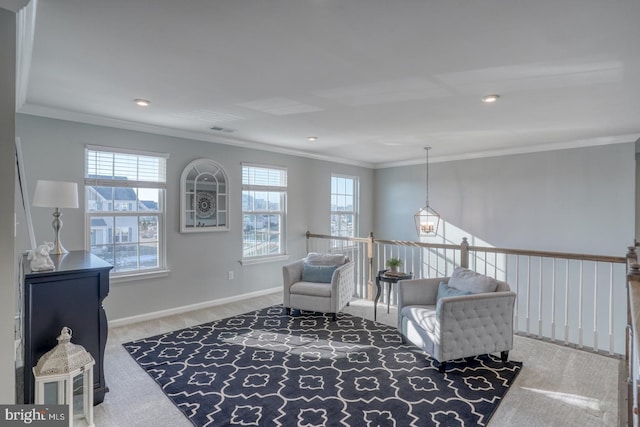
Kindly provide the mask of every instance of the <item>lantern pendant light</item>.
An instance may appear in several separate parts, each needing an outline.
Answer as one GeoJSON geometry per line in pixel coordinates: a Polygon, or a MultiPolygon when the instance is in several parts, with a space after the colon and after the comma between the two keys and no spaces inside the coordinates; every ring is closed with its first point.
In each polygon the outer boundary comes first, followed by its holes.
{"type": "Polygon", "coordinates": [[[429,206],[429,161],[428,154],[431,147],[425,147],[426,157],[426,201],[425,206],[420,209],[414,216],[417,232],[419,237],[428,236],[436,236],[437,234],[440,218],[439,213],[429,206]]]}

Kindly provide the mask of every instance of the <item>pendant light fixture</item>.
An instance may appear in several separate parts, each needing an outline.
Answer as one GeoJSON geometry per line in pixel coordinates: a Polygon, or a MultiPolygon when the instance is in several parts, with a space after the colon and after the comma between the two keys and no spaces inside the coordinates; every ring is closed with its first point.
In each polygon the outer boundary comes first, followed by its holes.
{"type": "Polygon", "coordinates": [[[433,209],[429,205],[429,159],[428,154],[431,147],[425,147],[426,157],[426,201],[425,206],[418,211],[414,216],[417,231],[419,236],[436,236],[440,219],[440,215],[433,209]]]}

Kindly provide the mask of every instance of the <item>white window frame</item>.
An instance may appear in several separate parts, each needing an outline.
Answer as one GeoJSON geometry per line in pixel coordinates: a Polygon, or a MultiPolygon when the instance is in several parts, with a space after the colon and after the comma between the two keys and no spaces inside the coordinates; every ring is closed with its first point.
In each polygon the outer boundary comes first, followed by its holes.
{"type": "Polygon", "coordinates": [[[332,224],[334,216],[341,216],[352,215],[352,224],[351,233],[347,235],[342,234],[338,234],[335,236],[344,237],[357,237],[359,232],[359,180],[358,176],[345,175],[332,173],[331,177],[330,194],[330,203],[331,207],[330,220],[330,234],[334,235],[332,224]],[[351,196],[348,191],[341,192],[334,191],[334,180],[351,180],[351,196]],[[342,197],[352,197],[352,210],[342,210],[336,209],[337,204],[335,199],[342,197]]]}
{"type": "MultiPolygon", "coordinates": [[[[139,225],[141,217],[148,216],[157,217],[157,221],[153,243],[157,243],[157,266],[149,268],[143,268],[129,269],[118,271],[118,264],[116,260],[116,248],[120,239],[113,235],[111,241],[98,245],[112,250],[113,260],[106,259],[115,266],[110,275],[113,282],[133,280],[167,275],[166,246],[166,165],[169,154],[116,148],[103,146],[87,145],[85,151],[85,245],[86,251],[92,251],[92,218],[113,217],[114,223],[116,219],[124,217],[136,218],[139,225]],[[139,210],[142,199],[135,199],[139,209],[134,210],[130,209],[114,210],[114,201],[108,202],[105,210],[90,210],[91,199],[90,195],[96,192],[92,187],[103,187],[139,189],[146,189],[158,191],[157,208],[146,211],[139,210]],[[113,170],[109,173],[92,174],[102,168],[95,163],[100,154],[113,155],[115,159],[119,155],[135,158],[137,164],[130,169],[138,174],[137,178],[117,179],[118,173],[113,170]],[[144,173],[144,164],[141,167],[140,158],[151,157],[158,161],[158,168],[153,170],[156,176],[145,179],[139,175],[144,173]],[[94,164],[89,165],[92,159],[94,164]]],[[[139,235],[134,242],[126,242],[137,245],[138,264],[140,260],[140,249],[145,242],[140,242],[139,235]]],[[[126,206],[133,206],[133,202],[127,202],[126,206]]],[[[115,223],[112,232],[117,233],[115,223]]],[[[131,240],[132,236],[128,235],[126,240],[131,240]]],[[[96,256],[102,256],[96,251],[96,256]]],[[[140,191],[136,191],[137,198],[140,191]]],[[[138,234],[143,231],[137,230],[138,234]]]]}
{"type": "Polygon", "coordinates": [[[277,166],[249,163],[242,162],[242,169],[242,264],[250,264],[264,262],[277,261],[288,258],[287,253],[286,240],[287,204],[287,176],[288,172],[286,168],[277,166]],[[245,255],[245,234],[251,230],[246,230],[245,215],[275,215],[279,217],[279,249],[278,253],[268,254],[245,255]],[[244,204],[245,192],[263,192],[280,193],[279,210],[272,210],[267,208],[266,210],[246,209],[244,204]],[[257,184],[251,180],[247,173],[251,170],[265,170],[282,174],[280,183],[270,183],[269,185],[257,184]]]}

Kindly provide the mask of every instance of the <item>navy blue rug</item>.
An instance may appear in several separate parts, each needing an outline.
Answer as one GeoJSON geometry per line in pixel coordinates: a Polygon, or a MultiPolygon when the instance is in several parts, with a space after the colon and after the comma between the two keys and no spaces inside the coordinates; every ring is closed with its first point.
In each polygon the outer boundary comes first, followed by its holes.
{"type": "Polygon", "coordinates": [[[294,317],[287,316],[280,305],[124,344],[125,348],[144,370],[157,382],[164,392],[195,426],[398,426],[485,426],[523,366],[520,362],[502,363],[497,356],[483,356],[450,362],[446,374],[439,373],[435,361],[413,346],[403,344],[395,328],[343,313],[339,314],[336,323],[327,315],[306,312],[294,317]]]}

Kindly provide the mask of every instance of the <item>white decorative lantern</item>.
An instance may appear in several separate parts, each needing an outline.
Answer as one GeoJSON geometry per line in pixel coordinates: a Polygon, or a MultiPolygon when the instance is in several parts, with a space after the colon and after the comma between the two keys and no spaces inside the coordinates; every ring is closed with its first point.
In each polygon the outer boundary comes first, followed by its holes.
{"type": "MultiPolygon", "coordinates": [[[[87,425],[93,427],[93,366],[96,360],[82,346],[70,343],[72,332],[68,327],[63,327],[58,338],[58,345],[41,357],[33,369],[35,380],[35,404],[58,404],[69,405],[69,426],[74,425],[74,380],[82,379],[82,413],[80,418],[84,418],[87,425]],[[49,393],[45,393],[45,384],[57,384],[53,389],[56,397],[54,402],[50,401],[49,393]]],[[[51,392],[51,385],[46,389],[51,392]]]]}

